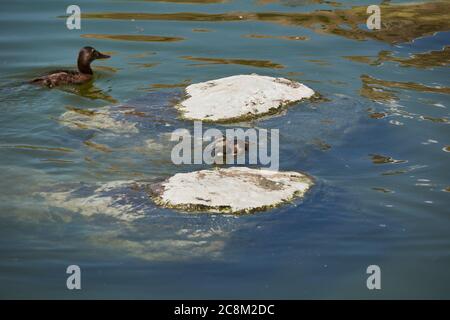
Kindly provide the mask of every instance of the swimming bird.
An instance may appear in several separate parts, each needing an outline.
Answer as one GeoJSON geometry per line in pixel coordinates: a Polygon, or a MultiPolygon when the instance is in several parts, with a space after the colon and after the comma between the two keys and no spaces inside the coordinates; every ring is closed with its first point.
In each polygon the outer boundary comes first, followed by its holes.
{"type": "Polygon", "coordinates": [[[51,88],[59,85],[74,84],[81,84],[87,82],[92,79],[93,73],[90,65],[94,60],[99,59],[105,59],[110,58],[110,56],[99,52],[93,47],[86,46],[82,48],[79,52],[77,63],[78,71],[68,70],[63,70],[53,71],[48,74],[30,81],[33,83],[47,86],[51,88]]]}

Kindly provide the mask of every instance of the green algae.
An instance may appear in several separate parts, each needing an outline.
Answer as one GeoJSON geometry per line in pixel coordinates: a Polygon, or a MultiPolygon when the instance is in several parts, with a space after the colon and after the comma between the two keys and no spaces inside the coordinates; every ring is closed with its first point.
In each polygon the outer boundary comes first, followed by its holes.
{"type": "Polygon", "coordinates": [[[368,75],[361,75],[362,84],[362,88],[360,90],[360,95],[369,99],[376,101],[391,101],[396,99],[395,90],[391,89],[399,89],[416,91],[421,92],[427,92],[445,94],[450,94],[450,87],[443,87],[439,86],[433,87],[424,85],[419,83],[411,82],[404,82],[383,80],[374,78],[368,75]]]}
{"type": "Polygon", "coordinates": [[[393,52],[389,51],[380,51],[376,58],[368,56],[344,56],[346,59],[357,62],[364,63],[370,65],[378,66],[385,62],[394,62],[398,64],[403,67],[409,67],[420,68],[424,69],[438,67],[442,67],[446,66],[450,64],[450,46],[446,46],[441,50],[433,51],[416,54],[414,54],[407,58],[399,57],[394,56],[393,52]]]}
{"type": "Polygon", "coordinates": [[[395,100],[397,98],[394,91],[385,88],[370,81],[371,77],[363,75],[361,77],[362,83],[362,87],[359,92],[361,96],[369,99],[374,101],[378,101],[387,102],[395,100]]]}
{"type": "Polygon", "coordinates": [[[113,151],[109,147],[103,144],[96,143],[90,140],[86,140],[88,141],[84,141],[83,144],[89,147],[98,151],[100,151],[106,153],[110,153],[113,151]]]}
{"type": "Polygon", "coordinates": [[[446,118],[440,118],[428,116],[421,116],[422,119],[437,123],[449,123],[449,120],[446,118]]]}
{"type": "Polygon", "coordinates": [[[212,30],[211,29],[201,28],[195,28],[191,30],[194,32],[198,32],[203,33],[212,32],[212,30]]]}
{"type": "Polygon", "coordinates": [[[157,89],[162,89],[179,88],[183,88],[189,85],[190,83],[190,81],[188,80],[181,83],[167,84],[159,83],[151,84],[151,87],[157,89]]]}
{"type": "Polygon", "coordinates": [[[133,65],[143,68],[151,68],[156,66],[160,64],[158,63],[142,63],[132,62],[128,64],[133,65]]]}
{"type": "Polygon", "coordinates": [[[387,115],[386,113],[382,112],[374,112],[369,114],[369,117],[373,119],[381,119],[386,117],[387,115]]]}
{"type": "Polygon", "coordinates": [[[368,64],[370,65],[374,65],[374,62],[373,57],[367,56],[362,56],[356,55],[354,56],[343,56],[343,58],[344,58],[351,61],[356,62],[368,64]]]}
{"type": "Polygon", "coordinates": [[[370,156],[373,164],[394,164],[408,162],[405,160],[397,160],[392,158],[392,157],[376,154],[372,154],[368,156],[370,156]]]}
{"type": "Polygon", "coordinates": [[[28,145],[0,145],[0,148],[4,148],[21,149],[27,150],[42,151],[60,152],[63,153],[71,153],[75,151],[73,150],[68,148],[58,147],[48,147],[44,146],[28,145]]]}

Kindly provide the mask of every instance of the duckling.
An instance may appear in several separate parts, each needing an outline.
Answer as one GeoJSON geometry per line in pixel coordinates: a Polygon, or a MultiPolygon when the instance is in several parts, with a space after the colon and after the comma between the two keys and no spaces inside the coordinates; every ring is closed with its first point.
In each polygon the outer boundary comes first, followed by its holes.
{"type": "Polygon", "coordinates": [[[233,155],[233,158],[242,154],[243,153],[249,153],[249,142],[245,140],[235,139],[229,139],[223,136],[218,138],[214,142],[215,149],[214,150],[214,155],[219,162],[220,163],[226,163],[227,155],[229,154],[233,155]]]}
{"type": "Polygon", "coordinates": [[[91,62],[97,59],[105,59],[110,58],[110,56],[99,52],[92,47],[87,46],[82,48],[79,52],[77,63],[78,71],[68,70],[62,70],[54,71],[48,74],[30,81],[32,83],[46,86],[51,88],[59,85],[76,84],[81,84],[87,82],[92,79],[93,72],[90,66],[91,62]]]}

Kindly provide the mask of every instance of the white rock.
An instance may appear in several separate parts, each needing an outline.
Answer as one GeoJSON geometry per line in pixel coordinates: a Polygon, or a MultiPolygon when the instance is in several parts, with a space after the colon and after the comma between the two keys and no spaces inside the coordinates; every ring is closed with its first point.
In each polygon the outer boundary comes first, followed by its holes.
{"type": "Polygon", "coordinates": [[[190,85],[185,89],[189,97],[177,105],[184,118],[193,120],[214,121],[228,121],[243,118],[261,116],[272,112],[288,104],[312,97],[314,95],[314,91],[303,84],[282,78],[276,78],[254,74],[250,75],[238,75],[190,85]]]}
{"type": "Polygon", "coordinates": [[[160,205],[171,208],[190,211],[195,210],[224,213],[244,213],[267,209],[278,205],[295,197],[303,197],[306,192],[313,184],[313,179],[304,174],[296,172],[281,172],[259,169],[252,169],[244,167],[233,167],[222,169],[206,170],[176,174],[158,186],[154,188],[154,199],[160,205]]]}

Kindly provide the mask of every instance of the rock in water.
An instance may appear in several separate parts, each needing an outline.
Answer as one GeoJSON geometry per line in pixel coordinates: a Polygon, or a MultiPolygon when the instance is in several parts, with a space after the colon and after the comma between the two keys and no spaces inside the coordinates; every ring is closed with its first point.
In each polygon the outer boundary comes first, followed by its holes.
{"type": "Polygon", "coordinates": [[[177,105],[178,109],[182,112],[183,118],[194,120],[198,120],[216,122],[225,122],[247,120],[276,112],[285,105],[299,101],[303,99],[310,98],[314,95],[314,91],[303,84],[282,78],[276,78],[254,74],[250,75],[238,75],[191,85],[186,88],[188,98],[177,105]]]}
{"type": "Polygon", "coordinates": [[[279,172],[261,169],[252,169],[244,167],[233,167],[224,169],[204,170],[187,173],[179,173],[153,187],[153,196],[156,203],[165,207],[189,211],[203,211],[223,213],[247,213],[269,209],[297,197],[302,197],[313,184],[312,178],[304,174],[296,172],[279,172]]]}

